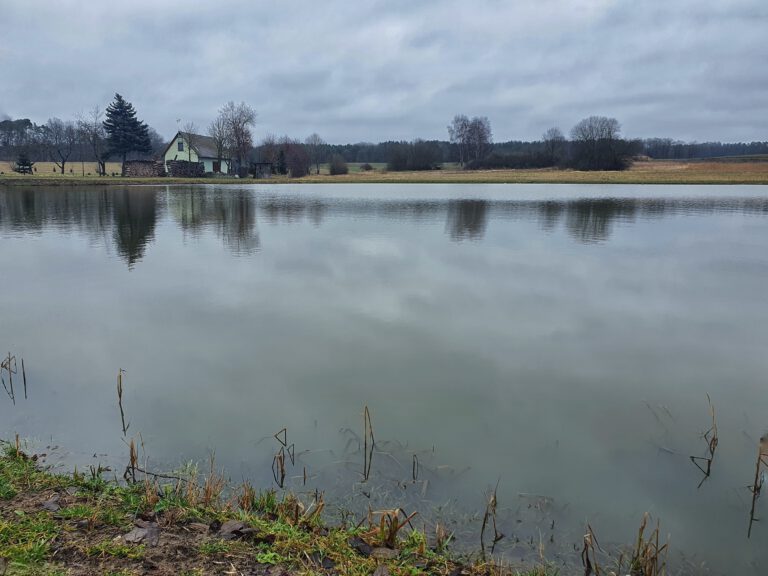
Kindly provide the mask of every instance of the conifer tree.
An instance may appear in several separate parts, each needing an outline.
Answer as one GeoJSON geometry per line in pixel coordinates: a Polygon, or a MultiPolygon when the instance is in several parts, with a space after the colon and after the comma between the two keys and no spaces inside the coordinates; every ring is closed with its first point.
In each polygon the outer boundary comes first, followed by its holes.
{"type": "Polygon", "coordinates": [[[132,152],[147,153],[151,152],[152,148],[147,125],[138,119],[136,112],[131,103],[127,102],[120,94],[115,94],[115,98],[106,109],[106,120],[102,123],[107,134],[107,143],[110,155],[116,154],[121,156],[122,162],[122,175],[125,175],[125,163],[128,153],[132,152]]]}

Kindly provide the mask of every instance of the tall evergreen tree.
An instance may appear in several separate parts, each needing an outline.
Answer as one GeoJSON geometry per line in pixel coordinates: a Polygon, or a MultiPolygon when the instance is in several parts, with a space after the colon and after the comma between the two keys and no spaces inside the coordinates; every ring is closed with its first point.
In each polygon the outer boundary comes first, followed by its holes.
{"type": "Polygon", "coordinates": [[[115,98],[106,109],[106,120],[102,123],[107,134],[107,143],[110,155],[116,154],[122,157],[122,174],[125,175],[125,163],[128,153],[137,152],[146,154],[151,152],[152,148],[147,125],[138,119],[136,112],[131,103],[127,102],[120,94],[115,94],[115,98]]]}

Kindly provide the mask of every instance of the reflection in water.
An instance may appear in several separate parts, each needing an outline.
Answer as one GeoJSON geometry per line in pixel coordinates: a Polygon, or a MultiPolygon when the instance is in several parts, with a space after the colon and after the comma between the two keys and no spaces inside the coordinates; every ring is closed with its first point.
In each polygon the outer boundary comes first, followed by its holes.
{"type": "Polygon", "coordinates": [[[213,229],[231,251],[236,254],[249,254],[259,250],[260,242],[256,222],[256,215],[253,197],[250,193],[240,190],[223,192],[219,191],[192,189],[172,189],[168,195],[169,210],[182,230],[196,236],[206,229],[213,229]]]}
{"type": "Polygon", "coordinates": [[[41,232],[48,228],[75,230],[95,239],[106,239],[111,235],[117,251],[130,268],[143,258],[147,246],[153,242],[155,227],[166,208],[183,232],[198,236],[204,231],[212,230],[232,253],[246,255],[259,251],[260,239],[257,224],[258,216],[271,225],[292,224],[308,221],[319,227],[329,217],[380,218],[419,223],[444,221],[446,234],[453,241],[482,240],[491,221],[535,220],[543,232],[553,232],[562,222],[571,238],[580,243],[601,243],[609,240],[616,222],[632,223],[638,218],[653,219],[667,215],[736,212],[747,214],[768,214],[768,200],[761,198],[722,199],[653,198],[589,198],[570,200],[486,200],[480,199],[434,200],[342,199],[265,194],[246,189],[203,187],[124,188],[111,187],[99,189],[71,190],[33,188],[7,189],[0,194],[0,233],[41,232]]]}
{"type": "Polygon", "coordinates": [[[460,200],[448,202],[447,230],[452,240],[459,241],[466,239],[473,240],[481,239],[484,236],[487,222],[488,202],[484,200],[460,200]]]}
{"type": "Polygon", "coordinates": [[[612,224],[614,220],[632,221],[638,208],[637,202],[619,202],[609,199],[584,199],[571,202],[566,210],[566,226],[573,238],[586,243],[605,241],[609,238],[612,224]]]}
{"type": "Polygon", "coordinates": [[[118,254],[124,259],[130,269],[142,259],[147,244],[153,240],[157,214],[157,196],[153,191],[139,190],[120,190],[112,193],[112,209],[114,221],[113,234],[118,254]]]}

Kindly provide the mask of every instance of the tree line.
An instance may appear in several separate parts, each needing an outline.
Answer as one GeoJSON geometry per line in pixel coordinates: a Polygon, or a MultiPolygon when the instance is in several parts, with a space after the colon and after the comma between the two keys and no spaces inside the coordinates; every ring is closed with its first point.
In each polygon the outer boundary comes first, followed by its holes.
{"type": "MultiPolygon", "coordinates": [[[[557,127],[549,128],[538,141],[511,141],[494,143],[491,123],[487,117],[456,115],[447,127],[448,140],[387,141],[378,143],[329,144],[316,132],[304,139],[267,134],[256,144],[253,135],[257,114],[249,104],[229,102],[222,107],[205,132],[214,142],[218,156],[228,164],[228,173],[243,177],[267,166],[274,173],[298,177],[320,173],[321,165],[328,165],[331,175],[348,173],[348,163],[362,163],[362,169],[373,169],[371,163],[386,164],[388,171],[438,170],[446,163],[454,163],[466,169],[566,167],[581,170],[621,170],[627,168],[635,157],[642,155],[655,159],[683,159],[768,154],[768,142],[734,143],[687,143],[666,138],[630,139],[622,137],[620,124],[616,119],[603,116],[589,116],[574,125],[567,136],[557,127]]],[[[68,121],[54,117],[39,126],[28,119],[3,118],[0,122],[0,158],[24,160],[29,167],[33,161],[51,161],[63,175],[72,162],[96,162],[99,175],[106,175],[106,163],[110,158],[120,160],[158,158],[166,148],[166,141],[153,129],[139,119],[136,110],[119,93],[103,112],[99,106],[68,121]]],[[[182,132],[193,146],[198,130],[192,123],[187,123],[182,132]]]]}

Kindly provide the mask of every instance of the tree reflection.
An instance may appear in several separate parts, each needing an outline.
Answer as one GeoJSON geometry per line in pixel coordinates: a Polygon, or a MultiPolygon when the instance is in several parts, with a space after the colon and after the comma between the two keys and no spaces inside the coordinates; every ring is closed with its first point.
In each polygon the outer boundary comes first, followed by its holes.
{"type": "Polygon", "coordinates": [[[229,191],[199,189],[190,187],[186,189],[174,189],[168,194],[169,209],[182,230],[197,235],[207,229],[214,230],[228,248],[237,254],[249,254],[259,250],[260,240],[256,223],[256,211],[254,199],[250,193],[241,190],[229,191]]]}
{"type": "Polygon", "coordinates": [[[252,254],[260,249],[257,215],[271,224],[283,226],[307,223],[318,228],[330,218],[381,219],[414,223],[445,222],[445,232],[452,241],[482,240],[490,220],[533,222],[545,233],[555,233],[561,222],[571,239],[583,243],[600,243],[610,240],[617,222],[632,222],[639,218],[657,219],[670,215],[693,215],[719,213],[768,214],[768,198],[586,198],[570,200],[398,199],[376,198],[341,199],[295,195],[262,194],[246,189],[209,187],[165,188],[115,187],[73,189],[30,187],[0,189],[0,233],[40,233],[48,230],[77,231],[104,245],[115,244],[117,253],[132,268],[142,259],[154,237],[156,225],[166,208],[184,234],[200,235],[212,231],[234,254],[252,254]]]}
{"type": "Polygon", "coordinates": [[[594,200],[588,199],[569,202],[566,206],[566,226],[573,238],[582,242],[589,243],[606,241],[611,235],[613,222],[618,219],[625,220],[634,220],[637,210],[636,200],[620,200],[604,199],[594,200]]]}
{"type": "Polygon", "coordinates": [[[147,244],[153,239],[157,216],[157,196],[154,190],[124,189],[114,192],[112,202],[114,223],[113,236],[118,253],[126,262],[130,270],[143,257],[147,244]]]}
{"type": "Polygon", "coordinates": [[[452,240],[457,241],[461,241],[466,239],[473,240],[481,239],[484,235],[487,224],[489,202],[485,200],[472,199],[468,200],[449,201],[446,227],[452,240]]]}

